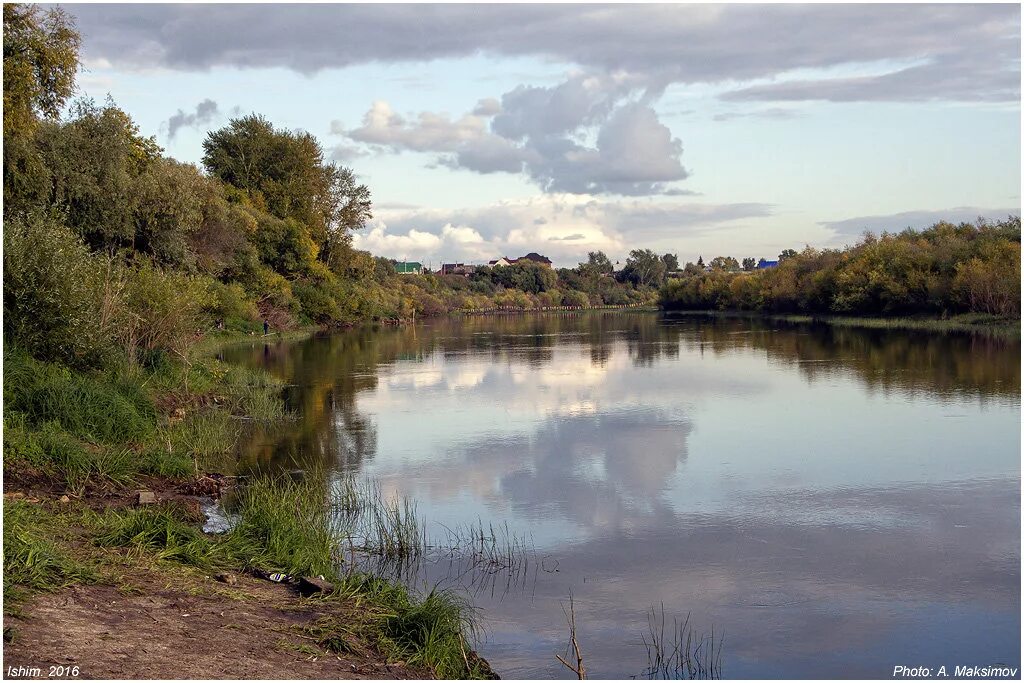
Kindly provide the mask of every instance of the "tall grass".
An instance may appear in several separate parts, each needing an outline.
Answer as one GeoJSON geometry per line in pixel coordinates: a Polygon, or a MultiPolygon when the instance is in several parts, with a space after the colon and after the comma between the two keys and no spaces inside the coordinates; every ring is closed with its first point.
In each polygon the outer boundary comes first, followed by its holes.
{"type": "Polygon", "coordinates": [[[23,414],[15,413],[6,416],[4,434],[4,464],[25,464],[39,469],[62,482],[70,491],[79,492],[90,482],[124,485],[130,482],[137,470],[136,456],[128,449],[114,446],[102,447],[87,444],[65,432],[58,422],[45,422],[34,429],[28,428],[23,414]]]}
{"type": "Polygon", "coordinates": [[[126,547],[137,553],[148,552],[163,560],[170,560],[198,567],[208,567],[220,561],[228,561],[228,556],[215,542],[193,526],[182,519],[180,513],[168,506],[117,511],[109,510],[93,519],[97,530],[94,541],[101,546],[126,547]]]}
{"type": "Polygon", "coordinates": [[[224,385],[229,395],[232,412],[236,415],[259,421],[273,421],[283,419],[286,415],[280,395],[284,383],[262,369],[239,366],[231,366],[224,377],[224,385]]]}
{"type": "Polygon", "coordinates": [[[331,507],[324,481],[318,477],[307,477],[300,481],[284,478],[274,479],[263,477],[249,482],[238,491],[233,508],[240,520],[225,539],[234,547],[234,552],[245,565],[270,568],[294,575],[321,575],[337,578],[341,537],[332,520],[331,507]]]}
{"type": "Polygon", "coordinates": [[[57,364],[37,361],[13,349],[4,355],[4,392],[5,412],[21,412],[31,425],[53,420],[70,434],[93,443],[117,444],[140,440],[149,434],[156,426],[156,413],[152,402],[140,387],[126,382],[119,382],[71,370],[57,364]]]}
{"type": "Polygon", "coordinates": [[[76,559],[56,542],[53,527],[57,523],[48,512],[38,506],[18,501],[5,501],[3,507],[3,543],[4,549],[3,594],[6,610],[21,597],[23,588],[51,591],[79,582],[89,582],[96,579],[96,572],[88,565],[76,559]]]}

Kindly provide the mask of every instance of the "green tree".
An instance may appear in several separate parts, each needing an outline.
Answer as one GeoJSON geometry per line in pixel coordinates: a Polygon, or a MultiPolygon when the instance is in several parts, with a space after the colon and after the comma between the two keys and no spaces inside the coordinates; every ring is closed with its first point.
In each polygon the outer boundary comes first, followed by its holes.
{"type": "Polygon", "coordinates": [[[679,263],[677,254],[666,253],[661,257],[667,272],[674,272],[679,270],[679,263]]]}
{"type": "Polygon", "coordinates": [[[798,252],[793,249],[784,249],[779,255],[779,261],[780,263],[786,260],[797,256],[798,252]]]}
{"type": "Polygon", "coordinates": [[[130,117],[108,100],[102,107],[87,99],[75,101],[70,121],[60,124],[47,122],[39,129],[38,142],[41,157],[47,173],[47,203],[66,211],[68,225],[85,238],[92,248],[134,246],[137,214],[142,202],[140,178],[156,164],[162,151],[153,138],[144,137],[130,117]]]}
{"type": "Polygon", "coordinates": [[[654,252],[648,249],[642,250],[631,250],[624,269],[624,276],[630,281],[641,286],[660,286],[665,278],[666,267],[664,261],[654,252]]]}
{"type": "Polygon", "coordinates": [[[711,260],[711,268],[714,270],[723,270],[733,272],[740,270],[740,263],[733,257],[728,257],[718,256],[711,260]]]}
{"type": "Polygon", "coordinates": [[[3,116],[4,137],[32,134],[40,117],[56,119],[65,103],[74,92],[80,43],[80,37],[70,16],[60,6],[43,10],[39,5],[11,4],[3,6],[3,79],[4,83],[3,116]]]}
{"type": "Polygon", "coordinates": [[[592,275],[611,274],[614,270],[613,264],[603,251],[588,252],[588,258],[587,262],[579,264],[580,272],[586,275],[592,275]]]}
{"type": "Polygon", "coordinates": [[[755,258],[751,257],[747,257],[742,260],[742,269],[749,272],[754,270],[757,262],[755,258]]]}
{"type": "Polygon", "coordinates": [[[332,163],[325,163],[323,149],[314,137],[308,133],[275,129],[266,118],[254,114],[231,120],[226,127],[209,133],[204,143],[203,164],[210,175],[240,190],[253,206],[281,219],[293,219],[304,225],[321,258],[338,270],[344,267],[344,248],[350,231],[362,227],[371,216],[370,192],[366,186],[358,184],[352,171],[332,163]]]}

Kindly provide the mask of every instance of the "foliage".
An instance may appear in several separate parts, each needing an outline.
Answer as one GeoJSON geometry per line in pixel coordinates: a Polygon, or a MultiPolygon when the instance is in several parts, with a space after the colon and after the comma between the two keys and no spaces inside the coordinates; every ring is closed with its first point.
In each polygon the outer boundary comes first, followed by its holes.
{"type": "Polygon", "coordinates": [[[143,178],[160,159],[160,149],[152,138],[143,137],[130,117],[110,101],[101,106],[90,100],[77,100],[73,107],[71,118],[65,123],[46,123],[37,133],[37,146],[47,172],[45,197],[48,205],[56,206],[66,213],[67,224],[95,248],[142,247],[136,242],[138,213],[150,209],[143,204],[147,194],[152,194],[143,178]]]}
{"type": "Polygon", "coordinates": [[[109,351],[111,327],[100,297],[103,290],[103,273],[98,259],[53,214],[18,215],[7,221],[4,230],[4,338],[9,343],[15,342],[36,357],[79,365],[94,365],[109,351]]]}
{"type": "Polygon", "coordinates": [[[666,262],[659,257],[656,253],[648,249],[631,251],[625,265],[624,272],[625,278],[639,286],[650,286],[657,287],[664,282],[666,270],[666,262]]]}
{"type": "Polygon", "coordinates": [[[687,267],[682,278],[671,280],[661,290],[660,301],[667,309],[732,309],[790,313],[881,315],[983,313],[1011,317],[1020,317],[1020,218],[1012,217],[996,223],[960,224],[939,223],[924,231],[907,230],[898,234],[868,235],[857,245],[841,250],[806,250],[781,254],[778,267],[739,272],[734,259],[723,257],[714,258],[710,273],[687,267]]]}
{"type": "Polygon", "coordinates": [[[3,111],[4,137],[24,135],[33,132],[38,117],[57,118],[65,101],[73,94],[78,64],[80,38],[69,15],[59,7],[45,9],[37,5],[12,3],[3,5],[3,111]]]}
{"type": "Polygon", "coordinates": [[[255,114],[234,119],[224,128],[210,133],[204,143],[204,165],[211,176],[243,192],[246,199],[256,208],[280,219],[294,219],[288,227],[293,230],[301,226],[302,238],[311,241],[329,263],[339,247],[347,241],[348,231],[360,228],[371,216],[369,189],[357,184],[353,171],[324,161],[323,149],[313,136],[307,133],[275,129],[267,119],[255,114]]]}

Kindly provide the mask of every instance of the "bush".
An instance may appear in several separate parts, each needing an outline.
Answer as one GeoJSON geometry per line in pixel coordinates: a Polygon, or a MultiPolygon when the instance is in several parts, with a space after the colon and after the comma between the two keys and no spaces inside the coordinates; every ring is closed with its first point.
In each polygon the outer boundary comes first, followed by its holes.
{"type": "Polygon", "coordinates": [[[259,312],[257,307],[240,284],[236,283],[225,284],[214,280],[210,285],[210,302],[207,315],[214,320],[222,321],[228,329],[247,328],[246,324],[257,321],[259,317],[259,312]]]}
{"type": "Polygon", "coordinates": [[[319,286],[308,282],[297,281],[292,284],[292,291],[299,304],[301,312],[312,322],[323,324],[328,324],[337,320],[339,311],[338,303],[319,286]]]}
{"type": "Polygon", "coordinates": [[[84,367],[99,365],[111,350],[109,326],[105,324],[99,298],[106,289],[99,260],[90,254],[87,247],[54,214],[37,214],[16,216],[4,225],[4,337],[7,344],[16,343],[37,358],[84,367]]]}
{"type": "Polygon", "coordinates": [[[150,351],[159,349],[172,352],[184,359],[193,344],[197,342],[203,329],[209,324],[208,312],[213,301],[208,281],[178,272],[161,269],[146,260],[125,272],[123,301],[126,307],[124,324],[119,336],[122,345],[133,358],[139,350],[150,351]]]}

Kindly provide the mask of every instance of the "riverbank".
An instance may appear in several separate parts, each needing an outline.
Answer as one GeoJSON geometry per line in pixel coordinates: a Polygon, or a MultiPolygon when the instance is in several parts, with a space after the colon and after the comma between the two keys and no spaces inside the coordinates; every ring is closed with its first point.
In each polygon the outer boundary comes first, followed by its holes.
{"type": "MultiPolygon", "coordinates": [[[[280,397],[281,384],[265,373],[226,365],[215,357],[218,348],[265,338],[231,333],[210,336],[179,362],[165,358],[146,367],[113,364],[102,371],[81,371],[33,359],[11,347],[5,348],[4,481],[4,654],[8,664],[40,669],[45,678],[51,666],[79,666],[77,677],[120,678],[345,678],[493,678],[489,666],[472,652],[472,614],[453,594],[414,595],[401,586],[347,567],[339,554],[338,508],[326,481],[314,475],[302,480],[260,478],[232,488],[231,467],[235,446],[247,423],[289,420],[280,397]],[[223,495],[230,495],[234,526],[223,534],[203,533],[204,508],[223,495]],[[314,598],[299,595],[300,577],[328,582],[314,598]],[[290,577],[280,584],[261,578],[277,574],[290,577]],[[181,651],[191,652],[188,664],[177,660],[181,651]]],[[[265,337],[298,340],[314,332],[304,329],[265,337]]]]}
{"type": "Polygon", "coordinates": [[[931,316],[897,317],[822,316],[787,314],[774,314],[740,311],[699,310],[695,311],[663,311],[668,316],[707,316],[729,318],[750,318],[795,323],[811,323],[842,327],[869,329],[914,330],[945,334],[972,334],[1009,340],[1019,339],[1021,331],[1020,319],[982,314],[963,314],[942,318],[931,316]]]}

